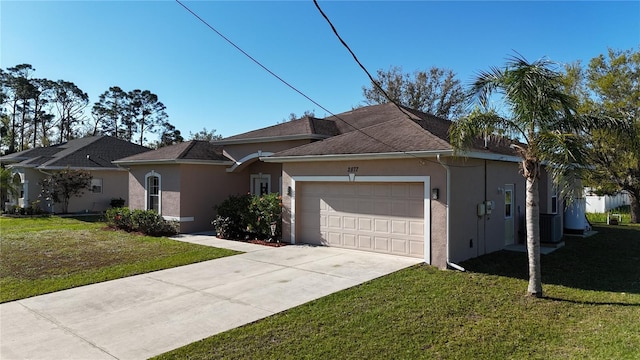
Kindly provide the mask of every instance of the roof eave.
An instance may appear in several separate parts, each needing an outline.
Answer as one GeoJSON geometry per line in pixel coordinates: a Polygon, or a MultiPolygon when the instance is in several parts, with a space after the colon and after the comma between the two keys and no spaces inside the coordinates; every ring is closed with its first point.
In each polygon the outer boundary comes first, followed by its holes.
{"type": "Polygon", "coordinates": [[[416,158],[429,157],[434,157],[438,155],[453,155],[453,150],[444,149],[442,150],[416,151],[404,152],[378,153],[350,154],[339,154],[317,155],[287,156],[280,156],[260,157],[260,160],[264,162],[280,163],[291,162],[306,162],[344,160],[372,160],[416,158]]]}
{"type": "Polygon", "coordinates": [[[9,166],[11,168],[25,168],[37,170],[48,171],[53,171],[69,169],[77,170],[98,171],[125,171],[127,170],[117,167],[89,167],[67,166],[26,166],[17,164],[9,166]]]}
{"type": "Polygon", "coordinates": [[[519,156],[503,154],[495,153],[491,152],[471,151],[464,151],[456,154],[456,156],[487,160],[500,161],[520,163],[522,160],[519,156]]]}
{"type": "Polygon", "coordinates": [[[199,160],[193,159],[189,160],[181,159],[159,159],[157,160],[120,160],[112,162],[118,165],[144,165],[172,164],[202,165],[214,165],[229,166],[235,163],[232,161],[206,160],[199,160]]]}

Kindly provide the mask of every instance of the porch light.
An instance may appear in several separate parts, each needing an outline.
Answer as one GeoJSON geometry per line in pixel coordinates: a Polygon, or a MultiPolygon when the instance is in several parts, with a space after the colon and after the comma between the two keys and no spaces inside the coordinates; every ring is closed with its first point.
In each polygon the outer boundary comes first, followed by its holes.
{"type": "Polygon", "coordinates": [[[431,192],[431,198],[435,200],[439,199],[439,188],[433,188],[431,192]]]}

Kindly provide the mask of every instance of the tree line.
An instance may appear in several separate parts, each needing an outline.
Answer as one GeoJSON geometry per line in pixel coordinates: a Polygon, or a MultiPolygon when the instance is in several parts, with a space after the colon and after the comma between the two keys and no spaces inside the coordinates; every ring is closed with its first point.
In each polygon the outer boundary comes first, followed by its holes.
{"type": "Polygon", "coordinates": [[[86,136],[99,135],[107,135],[143,145],[147,142],[149,134],[159,134],[160,141],[150,145],[157,147],[183,141],[181,134],[168,120],[165,105],[159,100],[157,95],[148,90],[137,89],[126,91],[117,86],[113,86],[99,96],[98,101],[93,104],[89,116],[86,111],[90,103],[89,95],[72,82],[64,80],[55,81],[34,76],[36,68],[29,64],[21,64],[0,70],[0,130],[2,151],[6,154],[41,146],[47,146],[86,136]]]}

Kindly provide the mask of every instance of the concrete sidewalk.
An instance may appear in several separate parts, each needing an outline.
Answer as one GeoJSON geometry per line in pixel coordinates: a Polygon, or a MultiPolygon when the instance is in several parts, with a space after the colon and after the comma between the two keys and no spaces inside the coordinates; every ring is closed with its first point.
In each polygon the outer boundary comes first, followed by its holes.
{"type": "Polygon", "coordinates": [[[421,262],[416,259],[326,247],[290,246],[276,248],[217,239],[212,236],[181,236],[179,240],[244,251],[243,254],[72,289],[12,302],[0,305],[0,359],[144,359],[265,317],[421,262]]]}

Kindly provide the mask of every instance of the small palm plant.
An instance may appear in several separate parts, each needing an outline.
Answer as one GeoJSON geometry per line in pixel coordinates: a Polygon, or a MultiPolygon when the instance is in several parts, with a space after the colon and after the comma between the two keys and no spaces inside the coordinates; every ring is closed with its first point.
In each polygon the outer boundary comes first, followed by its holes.
{"type": "Polygon", "coordinates": [[[589,163],[589,152],[586,137],[581,135],[589,129],[608,127],[620,125],[615,119],[582,116],[576,112],[577,102],[575,98],[563,92],[561,73],[555,70],[556,64],[546,59],[529,62],[519,55],[509,58],[504,68],[492,68],[488,71],[480,72],[472,85],[470,93],[480,104],[487,104],[488,99],[494,95],[500,95],[510,115],[504,116],[494,111],[476,111],[454,123],[450,131],[450,140],[456,150],[468,149],[474,141],[488,132],[500,134],[511,134],[518,140],[512,146],[521,158],[521,171],[526,180],[526,238],[529,266],[529,282],[527,292],[530,296],[542,297],[543,293],[541,280],[538,182],[542,164],[546,164],[556,186],[569,201],[583,190],[577,186],[582,173],[589,163]]]}

